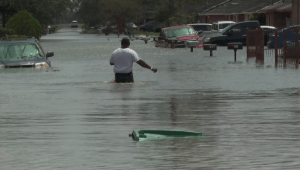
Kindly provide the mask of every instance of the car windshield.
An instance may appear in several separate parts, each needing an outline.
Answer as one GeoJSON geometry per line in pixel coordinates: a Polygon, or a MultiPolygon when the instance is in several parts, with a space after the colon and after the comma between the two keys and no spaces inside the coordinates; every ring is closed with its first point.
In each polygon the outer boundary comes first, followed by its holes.
{"type": "Polygon", "coordinates": [[[194,29],[190,27],[185,27],[187,28],[183,28],[170,30],[167,31],[167,38],[174,37],[189,35],[191,35],[195,34],[195,33],[194,29]]]}
{"type": "Polygon", "coordinates": [[[230,24],[219,33],[222,34],[226,32],[227,30],[231,28],[231,26],[235,24],[236,23],[231,23],[233,24],[230,24]]]}
{"type": "Polygon", "coordinates": [[[223,29],[230,25],[232,23],[222,23],[224,24],[219,24],[219,29],[223,29]]]}
{"type": "Polygon", "coordinates": [[[212,26],[210,25],[191,25],[194,29],[196,31],[201,31],[199,30],[206,31],[211,31],[212,30],[212,26]]]}
{"type": "Polygon", "coordinates": [[[15,61],[31,59],[42,58],[42,56],[38,48],[35,44],[27,43],[22,43],[14,44],[10,43],[6,44],[0,44],[0,61],[4,60],[5,61],[15,61]]]}

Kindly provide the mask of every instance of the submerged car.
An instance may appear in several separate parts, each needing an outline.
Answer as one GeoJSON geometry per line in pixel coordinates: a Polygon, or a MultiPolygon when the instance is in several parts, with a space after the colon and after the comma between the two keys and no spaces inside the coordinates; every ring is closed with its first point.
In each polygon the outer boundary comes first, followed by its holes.
{"type": "MultiPolygon", "coordinates": [[[[279,32],[278,30],[278,48],[282,48],[284,45],[284,31],[286,31],[287,37],[286,36],[286,41],[295,41],[295,37],[296,37],[294,32],[292,32],[293,29],[297,27],[298,27],[299,31],[300,29],[300,25],[295,25],[288,27],[280,30],[279,32]]],[[[268,48],[275,48],[275,33],[271,33],[267,45],[268,48]]],[[[298,35],[300,40],[300,33],[298,35]]]]}
{"type": "Polygon", "coordinates": [[[47,59],[50,57],[54,56],[54,52],[49,52],[45,54],[39,41],[33,38],[29,38],[31,39],[21,40],[0,40],[0,68],[21,68],[25,67],[42,68],[46,68],[51,67],[51,62],[47,59]]]}
{"type": "MultiPolygon", "coordinates": [[[[296,42],[294,41],[287,41],[287,45],[285,49],[284,48],[285,52],[285,57],[288,58],[292,58],[296,59],[298,56],[299,58],[299,56],[300,52],[298,55],[297,57],[296,42]]],[[[299,53],[300,51],[300,40],[298,40],[298,47],[299,53]]],[[[284,57],[283,53],[278,56],[283,57],[284,57]]]]}
{"type": "Polygon", "coordinates": [[[253,29],[260,28],[260,25],[258,21],[244,21],[246,22],[233,23],[226,27],[222,32],[218,33],[216,33],[204,36],[203,39],[203,43],[206,44],[216,44],[221,46],[223,45],[227,45],[228,43],[235,42],[240,42],[244,45],[246,45],[246,40],[247,28],[249,29],[253,29]]]}
{"type": "Polygon", "coordinates": [[[157,41],[155,41],[155,46],[158,47],[169,47],[170,44],[174,43],[174,47],[177,48],[182,48],[187,47],[187,41],[199,42],[198,43],[197,48],[201,48],[203,45],[201,37],[199,36],[197,31],[194,30],[192,26],[188,25],[181,25],[183,26],[178,26],[163,28],[161,31],[157,41]]]}
{"type": "Polygon", "coordinates": [[[218,22],[213,22],[212,27],[212,32],[222,32],[225,28],[231,24],[236,23],[232,21],[216,21],[218,22]]]}
{"type": "Polygon", "coordinates": [[[206,23],[196,23],[192,24],[187,24],[190,25],[195,29],[193,30],[198,31],[199,35],[202,36],[204,35],[202,34],[208,34],[212,32],[212,24],[206,23]]]}

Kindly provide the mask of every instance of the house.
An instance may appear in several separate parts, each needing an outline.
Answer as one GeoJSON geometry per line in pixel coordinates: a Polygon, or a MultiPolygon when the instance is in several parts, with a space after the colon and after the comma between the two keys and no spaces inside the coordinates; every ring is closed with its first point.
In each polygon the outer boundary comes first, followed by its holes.
{"type": "Polygon", "coordinates": [[[293,0],[292,3],[292,25],[300,25],[300,0],[293,0]]]}
{"type": "MultiPolygon", "coordinates": [[[[269,7],[275,4],[276,3],[282,2],[282,0],[227,0],[217,5],[198,14],[198,15],[202,17],[202,21],[206,23],[212,23],[218,21],[231,21],[240,22],[249,20],[253,14],[258,13],[266,13],[266,11],[258,11],[264,8],[269,7]]],[[[289,12],[288,14],[284,13],[284,18],[290,18],[289,12]]],[[[279,24],[279,25],[283,25],[286,21],[284,22],[279,24]]],[[[287,1],[289,0],[285,0],[283,1],[287,1]]],[[[271,15],[268,16],[271,17],[271,15]]],[[[271,20],[271,18],[268,19],[271,20]]]]}
{"type": "Polygon", "coordinates": [[[257,11],[259,13],[265,13],[266,15],[266,25],[274,26],[280,29],[286,27],[293,25],[292,22],[292,0],[283,0],[285,1],[280,1],[273,4],[269,6],[267,6],[257,11]]]}

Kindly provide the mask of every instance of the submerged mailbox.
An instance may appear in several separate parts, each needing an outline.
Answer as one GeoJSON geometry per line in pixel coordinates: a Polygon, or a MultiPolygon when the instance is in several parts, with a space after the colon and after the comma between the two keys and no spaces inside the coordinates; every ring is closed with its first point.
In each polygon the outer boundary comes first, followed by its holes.
{"type": "Polygon", "coordinates": [[[243,44],[239,42],[234,42],[232,43],[228,43],[228,49],[230,49],[234,50],[235,56],[235,62],[236,60],[236,51],[239,50],[243,49],[243,44]]]}
{"type": "Polygon", "coordinates": [[[243,49],[243,47],[242,43],[238,42],[233,42],[235,43],[228,43],[228,49],[238,50],[239,49],[243,49]]]}
{"type": "Polygon", "coordinates": [[[185,45],[187,48],[191,48],[191,52],[193,52],[193,48],[195,48],[199,46],[200,45],[200,41],[196,40],[187,40],[186,42],[185,40],[185,45]]]}
{"type": "Polygon", "coordinates": [[[213,53],[212,52],[213,50],[217,50],[217,45],[215,44],[204,44],[203,46],[203,50],[208,51],[210,51],[210,55],[211,57],[213,53]]]}

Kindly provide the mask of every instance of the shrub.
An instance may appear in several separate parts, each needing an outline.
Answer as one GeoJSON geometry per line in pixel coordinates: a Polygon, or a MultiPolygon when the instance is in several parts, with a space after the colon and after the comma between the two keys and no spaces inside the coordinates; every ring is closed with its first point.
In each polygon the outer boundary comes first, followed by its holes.
{"type": "Polygon", "coordinates": [[[0,28],[0,38],[3,37],[5,37],[5,35],[13,35],[15,33],[14,30],[5,28],[0,28]]]}
{"type": "Polygon", "coordinates": [[[32,16],[32,15],[25,10],[22,10],[16,14],[11,18],[8,21],[6,27],[7,28],[14,30],[16,34],[22,35],[33,36],[37,39],[39,39],[41,35],[42,31],[42,27],[38,20],[33,17],[32,16]]]}

